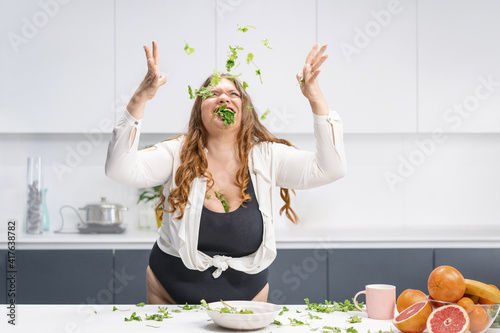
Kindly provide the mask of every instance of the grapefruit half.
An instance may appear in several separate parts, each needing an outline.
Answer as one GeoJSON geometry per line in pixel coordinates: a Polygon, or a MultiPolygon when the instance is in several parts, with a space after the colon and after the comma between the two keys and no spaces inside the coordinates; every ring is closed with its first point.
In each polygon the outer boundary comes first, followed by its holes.
{"type": "Polygon", "coordinates": [[[426,326],[429,333],[465,333],[469,330],[470,322],[469,317],[465,309],[458,305],[453,304],[440,307],[434,310],[428,318],[427,321],[426,326]]]}
{"type": "Polygon", "coordinates": [[[407,308],[402,312],[393,320],[393,324],[401,331],[405,333],[419,333],[423,331],[426,327],[427,320],[432,312],[432,307],[428,301],[421,301],[414,304],[407,308]]]}

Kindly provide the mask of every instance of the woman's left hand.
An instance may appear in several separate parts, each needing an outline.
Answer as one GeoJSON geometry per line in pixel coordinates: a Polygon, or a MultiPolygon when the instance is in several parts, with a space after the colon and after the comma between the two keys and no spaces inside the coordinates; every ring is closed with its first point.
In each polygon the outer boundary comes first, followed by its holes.
{"type": "Polygon", "coordinates": [[[324,53],[328,45],[324,45],[318,50],[318,44],[316,43],[313,47],[309,53],[306,58],[305,64],[302,72],[297,73],[297,79],[299,82],[301,90],[303,94],[309,101],[311,105],[316,104],[321,104],[326,103],[323,95],[321,91],[318,83],[317,78],[321,71],[320,67],[327,58],[329,56],[324,53]]]}

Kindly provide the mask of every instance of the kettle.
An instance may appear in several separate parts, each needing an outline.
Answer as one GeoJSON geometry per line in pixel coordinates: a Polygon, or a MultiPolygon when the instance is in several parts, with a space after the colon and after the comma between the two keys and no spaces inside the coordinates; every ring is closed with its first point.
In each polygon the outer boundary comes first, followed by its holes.
{"type": "Polygon", "coordinates": [[[123,219],[123,211],[127,211],[129,209],[120,204],[112,203],[108,202],[105,197],[101,197],[101,201],[98,203],[88,204],[78,210],[85,210],[85,221],[74,207],[69,205],[65,205],[60,208],[61,224],[60,229],[54,232],[61,233],[64,225],[64,219],[61,211],[66,208],[72,209],[76,214],[80,222],[78,226],[80,230],[89,226],[95,226],[102,227],[106,226],[110,227],[122,225],[123,219]]]}

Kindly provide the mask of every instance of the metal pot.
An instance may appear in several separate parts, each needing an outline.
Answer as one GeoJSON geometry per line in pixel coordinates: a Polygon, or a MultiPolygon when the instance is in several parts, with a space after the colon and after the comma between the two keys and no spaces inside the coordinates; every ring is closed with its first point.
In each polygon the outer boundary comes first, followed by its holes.
{"type": "Polygon", "coordinates": [[[91,233],[117,233],[122,232],[126,229],[121,226],[123,220],[123,216],[122,212],[129,209],[119,204],[111,203],[107,202],[105,197],[101,197],[101,202],[87,205],[84,207],[78,209],[86,211],[85,221],[75,208],[69,205],[62,206],[59,211],[61,218],[61,226],[59,230],[53,231],[56,233],[67,233],[62,231],[64,226],[64,218],[62,212],[63,209],[68,208],[74,211],[80,221],[77,227],[80,232],[91,233]]]}
{"type": "Polygon", "coordinates": [[[120,204],[112,203],[107,202],[105,197],[101,197],[101,202],[99,203],[89,204],[82,208],[79,208],[79,210],[86,210],[86,217],[85,222],[82,219],[82,223],[89,223],[104,225],[120,225],[123,221],[123,216],[122,211],[126,211],[129,209],[120,204]]]}

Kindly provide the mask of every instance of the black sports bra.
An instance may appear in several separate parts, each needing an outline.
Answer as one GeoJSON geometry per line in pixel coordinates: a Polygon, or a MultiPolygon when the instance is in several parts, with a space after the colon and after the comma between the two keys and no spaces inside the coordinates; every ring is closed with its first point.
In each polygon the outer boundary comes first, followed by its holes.
{"type": "Polygon", "coordinates": [[[240,257],[248,255],[256,251],[260,247],[263,237],[263,219],[256,199],[252,182],[250,180],[247,187],[246,193],[251,196],[251,200],[245,203],[234,211],[225,213],[214,212],[203,206],[200,223],[198,246],[198,250],[203,252],[210,256],[219,255],[225,255],[233,257],[240,257]]]}

